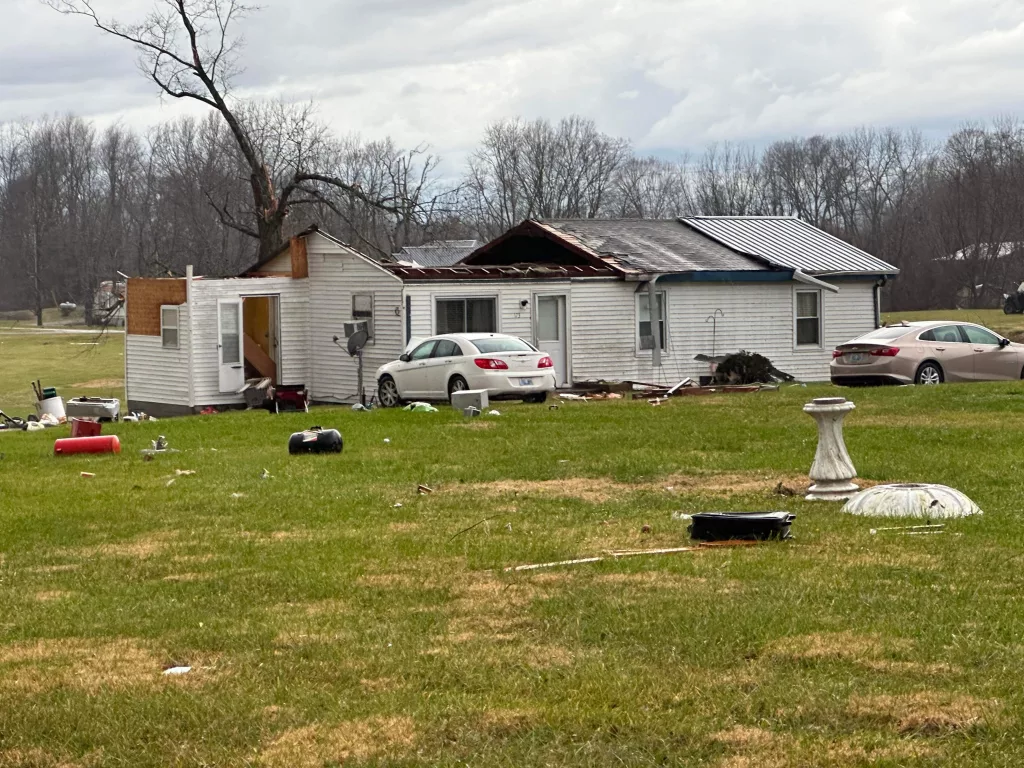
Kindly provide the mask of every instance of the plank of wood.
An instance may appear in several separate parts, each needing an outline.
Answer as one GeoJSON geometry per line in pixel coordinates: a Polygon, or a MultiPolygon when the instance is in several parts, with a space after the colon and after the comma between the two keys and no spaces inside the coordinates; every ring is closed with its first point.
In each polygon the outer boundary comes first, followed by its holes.
{"type": "Polygon", "coordinates": [[[261,376],[277,381],[277,366],[273,359],[258,345],[258,343],[247,334],[244,334],[244,355],[246,360],[259,372],[261,376]]]}

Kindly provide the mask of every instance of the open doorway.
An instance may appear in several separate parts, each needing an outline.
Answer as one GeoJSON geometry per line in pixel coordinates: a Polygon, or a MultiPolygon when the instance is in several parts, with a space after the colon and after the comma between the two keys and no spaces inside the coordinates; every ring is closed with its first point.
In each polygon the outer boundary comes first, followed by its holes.
{"type": "Polygon", "coordinates": [[[256,296],[243,298],[243,318],[245,373],[246,379],[257,378],[270,378],[273,385],[280,384],[279,375],[280,361],[278,296],[256,296]]]}
{"type": "Polygon", "coordinates": [[[280,384],[280,325],[278,296],[254,296],[235,299],[225,299],[218,302],[220,369],[220,392],[238,392],[249,379],[270,379],[273,385],[280,384]]]}

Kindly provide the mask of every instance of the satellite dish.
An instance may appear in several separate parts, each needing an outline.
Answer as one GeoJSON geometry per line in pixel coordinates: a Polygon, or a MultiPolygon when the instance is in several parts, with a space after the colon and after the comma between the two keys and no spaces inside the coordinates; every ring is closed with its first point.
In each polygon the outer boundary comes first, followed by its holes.
{"type": "Polygon", "coordinates": [[[354,356],[358,355],[368,342],[369,337],[367,331],[363,330],[359,330],[348,338],[347,343],[347,351],[350,356],[354,356]]]}

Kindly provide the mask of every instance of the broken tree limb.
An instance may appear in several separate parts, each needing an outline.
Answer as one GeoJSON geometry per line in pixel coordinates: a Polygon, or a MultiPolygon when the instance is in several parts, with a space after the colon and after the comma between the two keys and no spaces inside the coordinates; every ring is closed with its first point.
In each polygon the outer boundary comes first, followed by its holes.
{"type": "Polygon", "coordinates": [[[759,543],[755,541],[725,541],[721,542],[708,542],[695,546],[638,550],[607,550],[604,556],[599,556],[569,560],[507,567],[504,572],[519,572],[600,562],[608,558],[617,559],[640,556],[650,556],[700,551],[706,549],[729,547],[754,546],[759,543]]]}

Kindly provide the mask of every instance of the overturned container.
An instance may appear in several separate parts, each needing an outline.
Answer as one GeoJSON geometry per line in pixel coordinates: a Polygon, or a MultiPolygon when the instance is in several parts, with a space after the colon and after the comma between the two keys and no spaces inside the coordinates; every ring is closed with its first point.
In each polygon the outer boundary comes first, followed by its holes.
{"type": "Polygon", "coordinates": [[[780,511],[778,512],[711,512],[693,514],[689,530],[693,539],[704,541],[756,540],[785,540],[791,538],[791,524],[797,515],[780,511]]]}
{"type": "Polygon", "coordinates": [[[121,453],[120,441],[116,435],[104,436],[83,437],[59,439],[54,443],[54,454],[59,456],[63,455],[121,453]]]}
{"type": "Polygon", "coordinates": [[[334,429],[324,429],[318,425],[305,431],[294,433],[290,436],[288,447],[290,454],[316,453],[341,453],[343,449],[343,439],[339,431],[334,429]]]}

